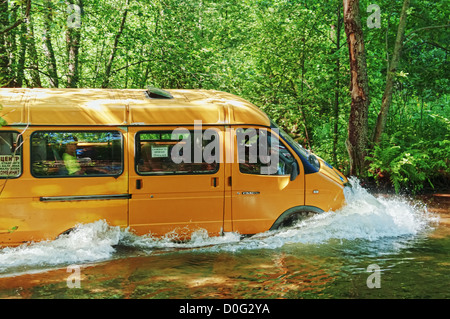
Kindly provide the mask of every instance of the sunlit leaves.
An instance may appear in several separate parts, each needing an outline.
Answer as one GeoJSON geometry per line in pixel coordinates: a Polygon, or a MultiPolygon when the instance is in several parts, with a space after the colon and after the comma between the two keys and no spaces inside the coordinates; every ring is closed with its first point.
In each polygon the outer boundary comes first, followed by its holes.
{"type": "MultiPolygon", "coordinates": [[[[344,31],[337,35],[338,12],[342,13],[342,0],[259,0],[255,1],[245,0],[146,0],[130,2],[128,15],[109,76],[109,86],[116,88],[145,88],[149,85],[166,88],[198,88],[228,91],[239,95],[257,104],[302,144],[308,144],[321,156],[331,162],[334,148],[338,151],[335,165],[345,169],[348,165],[348,155],[345,147],[350,101],[348,93],[349,77],[348,50],[344,31]],[[333,141],[337,122],[337,146],[333,141]],[[334,114],[337,96],[338,115],[334,114]]],[[[383,162],[375,160],[373,165],[385,168],[408,167],[417,159],[430,162],[413,151],[429,144],[434,153],[427,152],[428,156],[446,156],[438,149],[449,145],[435,144],[446,140],[448,126],[445,121],[450,118],[448,45],[449,41],[449,28],[433,28],[448,24],[449,1],[411,1],[404,46],[395,79],[393,99],[386,129],[387,141],[371,155],[385,155],[383,162]],[[390,157],[400,144],[403,155],[408,153],[410,157],[390,157]],[[403,140],[402,145],[389,138],[399,133],[403,140]]],[[[100,87],[105,80],[107,62],[125,7],[126,0],[84,0],[81,15],[81,37],[79,55],[80,70],[79,87],[100,87]]],[[[33,0],[31,15],[34,27],[37,62],[27,50],[25,57],[25,80],[22,86],[30,86],[35,64],[43,86],[50,86],[48,64],[43,50],[45,23],[48,23],[54,48],[60,87],[66,86],[68,77],[68,59],[66,38],[67,22],[67,1],[33,0]]],[[[369,130],[373,129],[380,106],[385,86],[388,62],[393,50],[402,2],[394,0],[380,0],[376,2],[380,9],[380,28],[370,28],[363,23],[370,93],[369,130]]],[[[20,40],[31,41],[18,28],[6,38],[5,71],[0,76],[0,86],[11,83],[10,78],[18,69],[21,50],[20,40]]],[[[15,3],[18,15],[22,17],[24,0],[15,0],[0,14],[0,18],[12,19],[12,8],[15,3]]],[[[360,12],[365,23],[371,13],[366,10],[374,1],[360,0],[360,12]]]]}

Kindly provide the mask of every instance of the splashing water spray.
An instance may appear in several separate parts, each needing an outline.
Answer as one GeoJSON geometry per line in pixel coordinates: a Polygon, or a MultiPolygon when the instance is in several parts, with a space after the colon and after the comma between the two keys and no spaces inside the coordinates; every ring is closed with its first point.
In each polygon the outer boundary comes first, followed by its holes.
{"type": "Polygon", "coordinates": [[[392,238],[418,235],[432,229],[432,225],[438,221],[438,217],[430,213],[423,204],[413,204],[405,198],[397,197],[376,197],[361,186],[356,178],[350,178],[351,188],[346,188],[345,193],[347,203],[341,210],[325,212],[314,216],[288,228],[267,232],[244,238],[235,233],[229,233],[219,237],[209,237],[205,231],[200,230],[192,235],[188,242],[175,242],[169,237],[157,238],[150,236],[137,236],[127,229],[109,225],[101,220],[93,223],[79,225],[70,233],[54,240],[28,244],[12,248],[8,247],[0,250],[0,276],[10,276],[12,272],[17,273],[37,269],[37,271],[53,267],[62,267],[73,264],[92,263],[116,258],[117,247],[124,247],[136,250],[145,254],[183,249],[199,249],[211,251],[237,251],[245,249],[276,249],[288,244],[324,244],[331,241],[356,240],[376,241],[385,238],[392,238]]]}

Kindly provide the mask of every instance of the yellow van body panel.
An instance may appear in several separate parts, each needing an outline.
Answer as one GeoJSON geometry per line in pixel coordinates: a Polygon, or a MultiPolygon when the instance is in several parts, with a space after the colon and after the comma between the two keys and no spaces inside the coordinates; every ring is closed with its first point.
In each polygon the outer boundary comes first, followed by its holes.
{"type": "MultiPolygon", "coordinates": [[[[30,127],[24,130],[22,137],[24,141],[23,148],[23,168],[22,175],[18,178],[0,179],[0,189],[4,189],[0,195],[0,245],[16,245],[31,241],[52,240],[62,233],[74,227],[78,224],[94,222],[98,220],[104,220],[111,225],[122,226],[126,227],[128,223],[128,175],[125,171],[119,177],[93,177],[55,178],[37,178],[31,175],[30,168],[30,137],[33,131],[53,131],[55,127],[42,126],[44,127],[30,127]],[[109,195],[114,199],[98,199],[109,195]]],[[[4,126],[0,131],[7,130],[21,131],[23,130],[4,126]]],[[[124,165],[128,164],[128,157],[124,155],[124,165]]],[[[127,132],[116,127],[114,130],[125,133],[127,132]]],[[[99,127],[96,131],[111,130],[99,127]]],[[[78,127],[71,130],[78,131],[84,130],[78,127]]]]}
{"type": "Polygon", "coordinates": [[[342,207],[345,203],[345,198],[343,190],[345,185],[330,178],[326,175],[319,173],[305,175],[305,199],[306,197],[305,205],[319,208],[324,211],[335,211],[342,207]]]}
{"type": "Polygon", "coordinates": [[[149,99],[144,90],[121,89],[36,89],[18,88],[12,89],[0,88],[1,117],[10,125],[45,125],[72,126],[76,125],[95,126],[154,125],[191,125],[197,120],[210,124],[254,124],[270,126],[270,121],[266,114],[254,105],[234,95],[224,92],[208,90],[167,90],[173,95],[174,99],[149,99]]]}
{"type": "MultiPolygon", "coordinates": [[[[129,201],[129,226],[138,235],[151,234],[155,236],[163,236],[167,234],[175,239],[184,240],[190,233],[200,230],[205,230],[211,235],[215,236],[220,235],[223,230],[225,178],[225,165],[220,162],[218,171],[211,174],[162,175],[158,176],[138,174],[134,166],[134,162],[130,160],[129,175],[130,186],[129,190],[131,197],[129,201]],[[139,183],[140,187],[135,186],[139,183]]],[[[130,128],[130,153],[134,153],[135,137],[138,132],[169,132],[178,127],[164,127],[157,126],[153,127],[141,126],[130,128]]],[[[215,129],[221,141],[220,145],[224,146],[224,130],[212,128],[204,125],[203,129],[215,129]]],[[[186,126],[187,130],[192,127],[186,126]]]]}
{"type": "MultiPolygon", "coordinates": [[[[231,167],[233,177],[231,191],[231,198],[233,231],[242,234],[253,234],[261,232],[262,229],[267,230],[271,228],[275,221],[274,216],[278,217],[284,212],[292,207],[304,205],[304,173],[301,169],[298,177],[292,182],[289,175],[272,175],[246,174],[241,172],[238,164],[231,167]]],[[[295,152],[288,146],[287,146],[291,153],[295,152]]],[[[256,126],[245,126],[252,128],[256,129],[256,126]]],[[[234,148],[237,149],[236,143],[234,148]]]]}
{"type": "Polygon", "coordinates": [[[345,204],[343,189],[346,178],[321,160],[321,168],[316,172],[307,172],[298,153],[288,143],[282,142],[299,164],[299,173],[293,181],[289,175],[255,175],[243,173],[239,169],[235,132],[238,127],[270,129],[271,123],[267,115],[250,102],[225,92],[201,90],[168,90],[173,99],[154,99],[147,96],[144,90],[80,89],[10,89],[0,88],[0,116],[7,124],[0,128],[0,133],[15,132],[20,134],[22,139],[19,176],[0,178],[0,246],[14,246],[33,241],[52,240],[78,225],[103,220],[113,226],[127,227],[138,235],[170,236],[178,240],[187,239],[195,230],[206,230],[212,237],[227,232],[251,234],[267,231],[287,212],[298,207],[310,206],[322,211],[337,210],[345,204]],[[32,171],[33,133],[69,132],[120,132],[122,146],[121,173],[113,176],[54,176],[50,177],[34,176],[32,171]],[[193,130],[197,121],[202,122],[202,129],[213,129],[219,138],[221,160],[216,171],[204,174],[160,175],[139,174],[136,168],[136,136],[141,133],[168,132],[181,127],[193,130]]]}

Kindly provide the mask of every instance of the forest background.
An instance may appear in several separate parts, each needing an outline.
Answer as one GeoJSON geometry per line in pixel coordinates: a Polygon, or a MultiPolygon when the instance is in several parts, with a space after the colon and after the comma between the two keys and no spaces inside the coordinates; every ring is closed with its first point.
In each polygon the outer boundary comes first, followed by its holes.
{"type": "Polygon", "coordinates": [[[347,174],[357,175],[362,182],[398,192],[413,193],[450,189],[450,173],[449,36],[449,1],[407,0],[224,0],[220,1],[198,0],[0,0],[0,87],[78,87],[101,88],[145,88],[149,86],[164,88],[196,88],[222,90],[239,95],[260,107],[301,144],[347,174]],[[363,113],[356,108],[352,89],[355,73],[354,67],[359,68],[365,80],[363,113]],[[365,164],[356,170],[349,145],[352,132],[363,133],[364,151],[359,156],[365,164]],[[354,32],[362,37],[356,44],[365,63],[352,65],[351,41],[354,32]],[[353,114],[364,114],[363,127],[355,126],[353,114]],[[380,113],[384,113],[385,125],[380,126],[380,113]]]}

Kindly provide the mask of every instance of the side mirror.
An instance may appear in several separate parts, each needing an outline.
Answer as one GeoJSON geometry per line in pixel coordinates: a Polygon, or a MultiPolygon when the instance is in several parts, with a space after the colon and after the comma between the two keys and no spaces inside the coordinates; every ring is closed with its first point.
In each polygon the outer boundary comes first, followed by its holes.
{"type": "Polygon", "coordinates": [[[294,181],[297,177],[299,174],[299,167],[297,162],[295,161],[294,161],[291,166],[291,168],[290,181],[294,181]]]}

